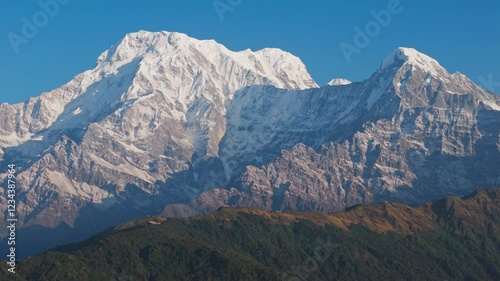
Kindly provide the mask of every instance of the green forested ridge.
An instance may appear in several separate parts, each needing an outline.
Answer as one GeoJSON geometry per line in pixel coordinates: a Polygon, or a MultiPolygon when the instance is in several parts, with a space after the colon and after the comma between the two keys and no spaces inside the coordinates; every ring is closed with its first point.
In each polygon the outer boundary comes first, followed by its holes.
{"type": "Polygon", "coordinates": [[[14,276],[7,273],[4,266],[0,275],[0,280],[54,280],[61,281],[84,280],[314,280],[500,280],[500,189],[491,189],[478,192],[464,199],[454,197],[415,208],[393,203],[354,207],[347,211],[329,215],[316,212],[268,212],[243,208],[223,208],[211,215],[186,219],[146,218],[131,222],[109,230],[81,243],[57,248],[42,255],[27,259],[18,264],[18,274],[14,276]],[[149,224],[151,220],[162,223],[159,225],[149,224]]]}

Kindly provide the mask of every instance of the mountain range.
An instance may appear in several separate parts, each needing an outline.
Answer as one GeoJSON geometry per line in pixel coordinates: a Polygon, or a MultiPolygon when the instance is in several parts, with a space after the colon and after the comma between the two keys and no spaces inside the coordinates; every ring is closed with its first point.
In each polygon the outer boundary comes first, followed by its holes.
{"type": "MultiPolygon", "coordinates": [[[[411,48],[398,48],[386,58],[369,78],[359,83],[337,78],[321,88],[316,84],[299,58],[279,49],[232,51],[212,40],[198,40],[181,33],[140,31],[129,35],[98,57],[95,68],[81,73],[59,88],[19,104],[0,104],[0,177],[5,178],[8,163],[17,164],[19,238],[26,242],[19,251],[25,256],[37,253],[58,244],[80,240],[111,226],[146,215],[187,216],[211,212],[223,206],[237,206],[279,211],[298,210],[339,211],[354,205],[390,201],[415,205],[453,195],[463,196],[475,190],[500,185],[500,96],[484,90],[459,72],[451,74],[434,59],[411,48]]],[[[2,197],[0,201],[0,220],[5,224],[6,200],[2,197]]]]}

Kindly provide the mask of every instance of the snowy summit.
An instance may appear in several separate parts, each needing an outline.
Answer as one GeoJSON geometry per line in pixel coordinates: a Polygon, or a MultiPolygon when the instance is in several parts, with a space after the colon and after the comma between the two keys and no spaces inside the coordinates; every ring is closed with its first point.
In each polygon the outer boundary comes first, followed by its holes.
{"type": "Polygon", "coordinates": [[[335,78],[337,79],[332,79],[327,85],[331,86],[348,85],[352,83],[351,81],[346,79],[340,78],[335,78]]]}
{"type": "Polygon", "coordinates": [[[420,52],[413,48],[399,47],[384,60],[381,65],[379,69],[398,68],[398,69],[404,65],[410,65],[418,67],[426,72],[430,73],[434,75],[440,75],[447,74],[447,71],[434,59],[420,52]]]}

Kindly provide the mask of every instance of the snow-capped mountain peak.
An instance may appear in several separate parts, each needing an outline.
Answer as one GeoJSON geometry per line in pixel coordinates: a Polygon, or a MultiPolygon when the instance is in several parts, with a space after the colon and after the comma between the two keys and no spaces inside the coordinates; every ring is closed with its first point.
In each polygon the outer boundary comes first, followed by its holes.
{"type": "Polygon", "coordinates": [[[477,107],[482,103],[487,107],[498,110],[497,102],[498,98],[489,94],[466,76],[458,72],[451,74],[443,67],[435,59],[412,48],[408,48],[400,47],[388,56],[382,63],[378,73],[382,74],[381,79],[385,80],[390,77],[391,83],[396,87],[395,91],[404,101],[405,105],[420,106],[432,105],[435,106],[449,106],[453,96],[472,96],[477,102],[464,105],[473,108],[477,107]],[[418,91],[414,90],[410,92],[407,88],[408,84],[412,87],[418,87],[418,91]],[[439,98],[435,98],[436,93],[439,93],[439,98]]]}
{"type": "Polygon", "coordinates": [[[106,72],[114,72],[123,65],[139,59],[155,60],[159,63],[166,62],[179,64],[188,57],[193,59],[202,66],[209,68],[213,66],[227,68],[229,63],[234,63],[245,69],[266,77],[270,83],[280,88],[293,89],[302,89],[318,87],[308,73],[306,67],[299,58],[289,53],[276,48],[268,48],[253,52],[249,49],[241,51],[232,51],[213,40],[199,40],[182,33],[165,31],[157,32],[140,31],[127,34],[119,44],[104,52],[99,58],[97,67],[106,72]]]}
{"type": "Polygon", "coordinates": [[[318,87],[299,58],[279,49],[265,49],[254,52],[247,50],[236,52],[230,50],[213,40],[199,40],[182,33],[162,31],[158,32],[140,31],[127,34],[121,41],[100,55],[95,68],[81,73],[60,88],[32,99],[24,104],[6,105],[0,108],[0,112],[13,112],[9,116],[26,116],[18,119],[7,118],[3,129],[10,138],[0,139],[0,145],[11,146],[21,144],[42,131],[48,132],[53,129],[59,131],[66,127],[82,127],[86,124],[104,119],[115,111],[122,115],[130,109],[133,104],[142,102],[145,97],[162,100],[167,103],[171,113],[176,118],[185,120],[191,118],[185,114],[195,104],[197,100],[220,106],[237,91],[245,87],[255,85],[269,85],[286,89],[306,89],[318,87]],[[79,107],[78,114],[73,114],[79,107]]]}
{"type": "Polygon", "coordinates": [[[409,65],[420,68],[422,70],[432,75],[439,75],[448,74],[448,72],[434,59],[427,55],[420,52],[413,48],[399,47],[394,51],[386,58],[383,61],[380,67],[381,70],[395,68],[400,68],[405,65],[409,65]]]}
{"type": "Polygon", "coordinates": [[[352,81],[342,78],[334,78],[336,79],[332,79],[327,85],[332,86],[347,85],[352,84],[352,81]]]}

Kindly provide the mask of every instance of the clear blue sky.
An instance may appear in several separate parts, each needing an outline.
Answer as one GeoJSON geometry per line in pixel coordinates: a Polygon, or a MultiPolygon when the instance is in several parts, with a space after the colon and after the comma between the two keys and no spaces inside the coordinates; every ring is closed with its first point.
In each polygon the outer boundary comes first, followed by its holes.
{"type": "MultiPolygon", "coordinates": [[[[354,44],[355,26],[363,29],[373,18],[369,11],[386,9],[390,0],[294,1],[260,0],[221,0],[222,3],[241,3],[223,14],[223,21],[218,15],[211,0],[148,0],[136,1],[72,0],[60,6],[60,10],[43,26],[43,15],[39,20],[42,26],[33,38],[19,45],[19,53],[15,53],[8,36],[12,32],[22,36],[23,16],[33,23],[33,15],[42,10],[37,1],[1,0],[0,5],[0,102],[19,102],[58,87],[70,80],[74,75],[93,67],[99,54],[121,39],[126,33],[141,30],[157,31],[162,30],[182,32],[199,39],[214,39],[232,50],[259,49],[266,47],[277,47],[290,52],[301,58],[318,84],[322,85],[335,77],[343,77],[353,80],[364,80],[378,67],[383,58],[399,46],[413,47],[435,58],[451,72],[460,71],[480,84],[480,75],[487,81],[490,74],[493,82],[500,81],[500,1],[494,0],[462,1],[400,0],[402,11],[393,15],[389,24],[381,30],[359,54],[352,55],[350,64],[345,58],[339,46],[342,42],[354,44]]],[[[500,93],[500,85],[493,83],[488,86],[500,93]]]]}

